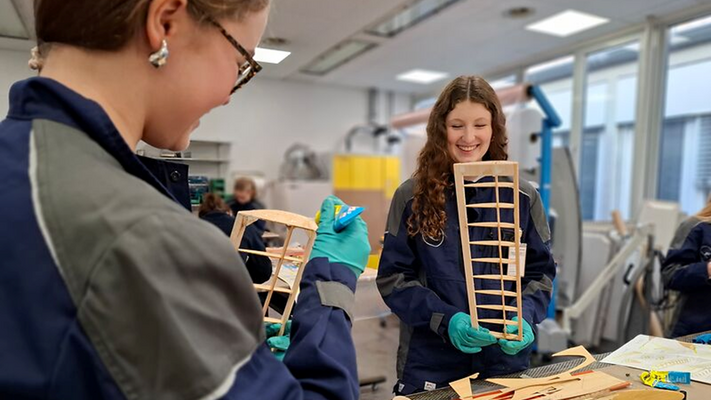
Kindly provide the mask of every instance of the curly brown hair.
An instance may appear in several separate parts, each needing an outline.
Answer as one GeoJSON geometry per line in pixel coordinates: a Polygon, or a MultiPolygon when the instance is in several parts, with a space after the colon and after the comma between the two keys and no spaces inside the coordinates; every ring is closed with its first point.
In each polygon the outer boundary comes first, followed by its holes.
{"type": "Polygon", "coordinates": [[[426,130],[427,134],[427,142],[419,154],[417,168],[413,175],[414,185],[414,197],[412,207],[412,213],[407,222],[409,235],[415,237],[418,233],[424,236],[439,240],[443,234],[447,217],[445,211],[445,191],[453,187],[453,164],[456,162],[448,150],[446,118],[456,105],[463,101],[469,101],[484,105],[492,117],[492,139],[488,150],[481,160],[504,160],[508,158],[505,119],[498,97],[492,87],[480,76],[460,76],[448,84],[438,98],[430,114],[426,130]]]}

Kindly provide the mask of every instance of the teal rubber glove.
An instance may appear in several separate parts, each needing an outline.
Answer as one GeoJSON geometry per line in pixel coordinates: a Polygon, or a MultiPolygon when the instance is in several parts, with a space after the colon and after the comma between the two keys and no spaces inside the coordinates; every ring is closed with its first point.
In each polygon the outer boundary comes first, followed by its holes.
{"type": "MultiPolygon", "coordinates": [[[[521,341],[501,339],[497,340],[503,352],[508,355],[515,355],[533,343],[534,339],[534,334],[532,328],[528,322],[524,319],[522,322],[522,327],[523,333],[521,341]]],[[[514,334],[518,334],[518,325],[507,325],[505,330],[509,333],[514,334]]],[[[513,317],[512,321],[518,321],[518,317],[513,317]]]]}
{"type": "Polygon", "coordinates": [[[331,263],[340,263],[352,270],[357,278],[362,273],[367,263],[371,248],[369,244],[367,226],[363,219],[359,217],[339,232],[335,232],[333,225],[334,219],[335,205],[345,205],[340,199],[334,196],[329,196],[323,201],[320,212],[320,220],[314,245],[310,255],[310,259],[318,257],[327,257],[331,263]]]}
{"type": "Polygon", "coordinates": [[[286,326],[283,336],[276,336],[281,328],[281,323],[276,323],[266,324],[265,329],[267,338],[266,342],[269,347],[276,358],[282,361],[290,344],[290,336],[291,320],[288,320],[286,326]]]}
{"type": "Polygon", "coordinates": [[[464,353],[471,354],[481,352],[483,347],[493,344],[497,342],[496,338],[489,333],[489,330],[483,327],[474,328],[471,323],[471,319],[469,315],[460,311],[451,318],[448,327],[448,332],[451,342],[456,348],[464,353]]]}

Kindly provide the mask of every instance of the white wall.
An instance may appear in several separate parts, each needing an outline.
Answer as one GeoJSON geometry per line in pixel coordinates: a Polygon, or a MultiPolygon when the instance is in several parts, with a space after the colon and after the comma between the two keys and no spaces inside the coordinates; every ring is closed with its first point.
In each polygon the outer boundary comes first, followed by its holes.
{"type": "MultiPolygon", "coordinates": [[[[318,152],[332,152],[339,148],[344,135],[355,125],[367,122],[368,104],[367,90],[270,79],[259,76],[235,94],[229,105],[214,110],[204,117],[192,138],[228,141],[233,143],[230,167],[231,171],[262,171],[267,179],[276,179],[285,149],[297,142],[306,144],[318,152]]],[[[0,110],[3,119],[9,106],[7,94],[13,82],[35,75],[27,66],[29,51],[0,50],[0,110]]],[[[388,117],[381,114],[388,108],[394,113],[409,111],[410,97],[405,95],[395,95],[390,107],[381,104],[378,108],[379,120],[388,117]]]]}
{"type": "Polygon", "coordinates": [[[27,63],[30,57],[29,51],[4,50],[0,48],[0,120],[4,119],[7,114],[9,106],[9,90],[12,84],[20,80],[28,78],[35,75],[34,71],[30,70],[27,63]]]}

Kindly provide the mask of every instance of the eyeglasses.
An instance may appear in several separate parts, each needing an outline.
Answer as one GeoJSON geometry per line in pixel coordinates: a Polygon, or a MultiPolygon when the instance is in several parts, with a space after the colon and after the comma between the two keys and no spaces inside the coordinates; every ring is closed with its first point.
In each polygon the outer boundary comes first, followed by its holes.
{"type": "Polygon", "coordinates": [[[253,78],[256,74],[262,70],[262,66],[256,61],[252,57],[247,50],[238,43],[235,38],[230,35],[220,24],[213,19],[208,17],[207,21],[219,29],[222,34],[230,43],[246,60],[243,64],[239,66],[239,71],[237,79],[233,88],[229,94],[232,94],[243,86],[253,78]]]}

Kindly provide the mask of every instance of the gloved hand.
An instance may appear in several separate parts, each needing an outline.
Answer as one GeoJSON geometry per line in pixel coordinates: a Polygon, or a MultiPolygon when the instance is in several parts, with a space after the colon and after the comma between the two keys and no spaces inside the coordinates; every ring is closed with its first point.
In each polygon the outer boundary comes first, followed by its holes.
{"type": "Polygon", "coordinates": [[[314,245],[310,255],[310,259],[318,257],[327,257],[331,263],[340,263],[352,270],[357,278],[362,273],[367,263],[371,248],[368,241],[367,224],[359,217],[337,234],[333,228],[335,205],[345,205],[340,199],[334,196],[329,196],[323,201],[320,212],[320,220],[314,245]]]}
{"type": "Polygon", "coordinates": [[[266,342],[277,359],[282,361],[290,344],[290,336],[291,320],[288,320],[286,326],[283,336],[276,336],[281,328],[281,323],[275,323],[267,324],[265,328],[267,338],[266,342]]]}
{"type": "Polygon", "coordinates": [[[468,354],[472,354],[480,352],[483,347],[496,343],[497,341],[489,332],[489,330],[483,327],[474,328],[471,323],[471,319],[469,315],[463,312],[459,312],[451,318],[448,327],[448,332],[451,343],[459,350],[468,354]]]}
{"type": "Polygon", "coordinates": [[[703,334],[695,337],[692,341],[693,343],[702,344],[711,344],[711,334],[703,334]]]}
{"type": "MultiPolygon", "coordinates": [[[[522,322],[522,329],[523,333],[521,341],[501,339],[497,340],[503,352],[509,355],[515,355],[530,345],[534,340],[534,333],[529,323],[524,319],[522,322]]],[[[518,333],[518,325],[506,325],[506,332],[514,334],[518,333]]],[[[512,321],[518,321],[518,317],[513,317],[512,321]]]]}

